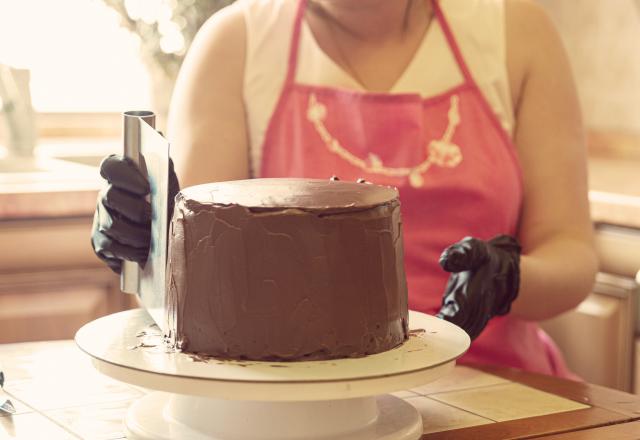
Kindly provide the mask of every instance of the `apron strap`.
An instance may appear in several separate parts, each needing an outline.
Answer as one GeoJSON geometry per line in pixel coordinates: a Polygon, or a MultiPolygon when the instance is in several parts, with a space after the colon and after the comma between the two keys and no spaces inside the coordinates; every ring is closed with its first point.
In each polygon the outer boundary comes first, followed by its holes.
{"type": "Polygon", "coordinates": [[[453,54],[467,84],[474,84],[473,78],[461,52],[451,29],[441,8],[438,0],[432,0],[432,4],[438,21],[445,36],[449,46],[453,54]]]}
{"type": "Polygon", "coordinates": [[[296,70],[298,59],[298,52],[302,23],[308,0],[299,0],[299,3],[295,18],[292,37],[290,45],[290,50],[289,54],[287,76],[286,75],[285,85],[289,85],[293,83],[295,79],[296,70]]]}

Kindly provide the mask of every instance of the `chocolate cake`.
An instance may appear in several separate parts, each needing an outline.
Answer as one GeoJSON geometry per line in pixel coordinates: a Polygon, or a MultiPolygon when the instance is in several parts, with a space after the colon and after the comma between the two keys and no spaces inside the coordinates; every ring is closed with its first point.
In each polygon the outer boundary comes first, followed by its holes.
{"type": "Polygon", "coordinates": [[[292,361],[357,357],[389,350],[406,341],[408,312],[399,200],[396,189],[371,184],[328,180],[289,179],[254,179],[193,186],[182,191],[177,195],[169,242],[167,317],[171,338],[182,351],[233,359],[292,361]]]}

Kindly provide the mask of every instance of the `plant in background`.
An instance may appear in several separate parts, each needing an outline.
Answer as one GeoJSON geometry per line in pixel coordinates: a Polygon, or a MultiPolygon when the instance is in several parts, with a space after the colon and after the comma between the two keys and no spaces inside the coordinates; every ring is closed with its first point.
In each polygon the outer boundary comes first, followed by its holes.
{"type": "Polygon", "coordinates": [[[153,83],[154,108],[161,118],[166,114],[173,84],[188,48],[200,27],[211,15],[220,9],[232,3],[235,0],[103,0],[105,4],[117,11],[123,20],[121,25],[139,37],[142,59],[149,69],[153,83]]]}

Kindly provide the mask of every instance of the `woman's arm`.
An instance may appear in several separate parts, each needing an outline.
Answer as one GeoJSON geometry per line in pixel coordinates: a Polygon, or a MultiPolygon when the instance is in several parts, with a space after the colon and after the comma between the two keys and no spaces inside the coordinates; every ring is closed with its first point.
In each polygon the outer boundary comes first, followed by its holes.
{"type": "Polygon", "coordinates": [[[202,26],[190,48],[178,76],[171,103],[168,125],[168,134],[172,147],[172,156],[175,161],[177,174],[182,187],[208,182],[249,178],[248,146],[243,99],[243,86],[246,31],[244,17],[239,6],[233,5],[218,12],[202,26]]]}
{"type": "Polygon", "coordinates": [[[586,296],[592,287],[597,269],[597,260],[593,245],[593,234],[588,202],[585,141],[578,100],[567,57],[559,37],[551,21],[541,8],[529,0],[512,0],[506,3],[507,52],[510,80],[516,103],[516,122],[515,139],[524,172],[524,203],[518,237],[523,247],[521,262],[521,283],[519,297],[513,304],[512,313],[525,319],[540,320],[547,319],[577,306],[586,296]]]}

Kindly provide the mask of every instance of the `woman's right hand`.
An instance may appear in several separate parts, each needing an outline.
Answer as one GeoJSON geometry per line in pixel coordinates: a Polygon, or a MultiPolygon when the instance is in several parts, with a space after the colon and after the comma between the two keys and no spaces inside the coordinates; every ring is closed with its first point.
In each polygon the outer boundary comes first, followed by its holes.
{"type": "Polygon", "coordinates": [[[123,260],[134,261],[141,264],[146,262],[150,244],[151,220],[151,209],[150,204],[145,197],[150,191],[149,183],[134,162],[125,157],[113,154],[105,158],[100,165],[100,174],[107,181],[107,185],[99,194],[92,229],[91,242],[95,253],[102,260],[116,273],[120,273],[123,260]]]}
{"type": "MultiPolygon", "coordinates": [[[[123,260],[133,261],[143,265],[147,259],[151,238],[151,207],[146,198],[150,191],[149,183],[134,162],[123,156],[113,154],[105,158],[100,165],[100,174],[107,182],[107,186],[99,194],[92,228],[91,241],[95,253],[102,260],[116,273],[120,273],[123,260]]],[[[175,197],[180,188],[171,158],[169,158],[168,181],[168,222],[172,217],[175,197]]]]}

